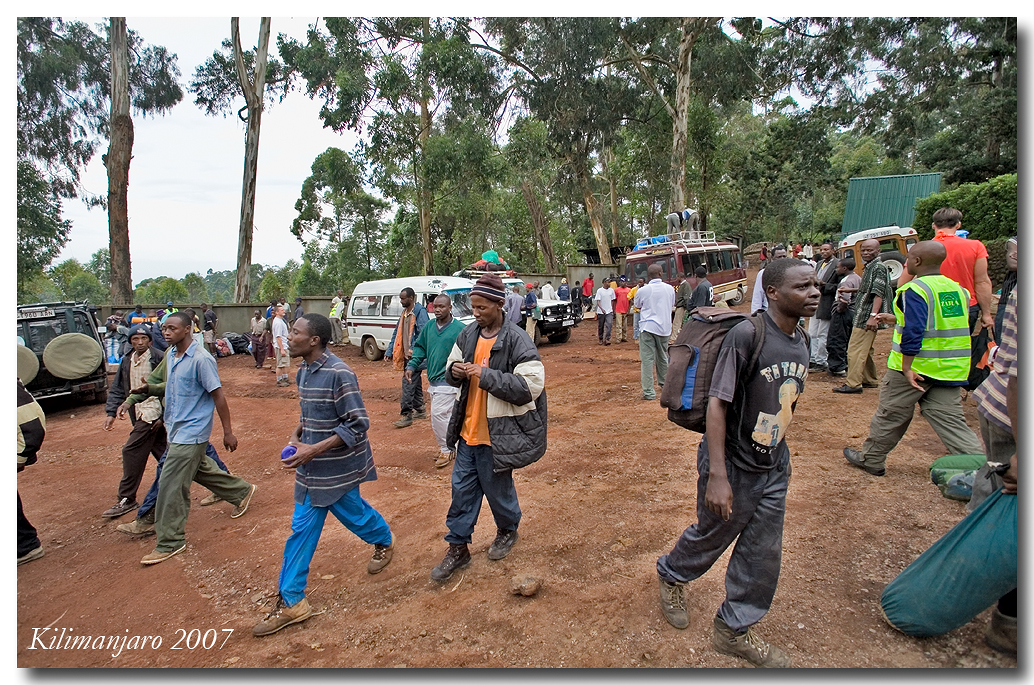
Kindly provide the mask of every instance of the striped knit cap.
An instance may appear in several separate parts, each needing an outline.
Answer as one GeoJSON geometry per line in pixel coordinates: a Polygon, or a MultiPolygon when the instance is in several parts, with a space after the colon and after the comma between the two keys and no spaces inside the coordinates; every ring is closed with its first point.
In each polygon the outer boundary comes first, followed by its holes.
{"type": "Polygon", "coordinates": [[[495,273],[486,273],[478,279],[471,291],[471,295],[479,295],[487,299],[500,303],[505,302],[505,289],[501,278],[495,273]]]}

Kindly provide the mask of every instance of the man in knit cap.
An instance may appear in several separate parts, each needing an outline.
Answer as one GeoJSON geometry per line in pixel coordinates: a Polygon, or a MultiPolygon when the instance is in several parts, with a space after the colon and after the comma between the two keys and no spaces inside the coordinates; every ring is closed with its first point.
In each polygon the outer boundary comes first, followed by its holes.
{"type": "Polygon", "coordinates": [[[451,416],[447,438],[448,446],[456,451],[452,475],[452,498],[446,521],[449,548],[444,560],[430,572],[433,580],[444,581],[451,577],[455,570],[469,566],[471,559],[468,548],[483,500],[487,497],[498,532],[486,555],[491,560],[500,560],[509,554],[518,537],[517,530],[521,514],[511,470],[536,462],[546,451],[546,404],[544,368],[533,341],[503,315],[505,288],[499,276],[490,272],[481,277],[471,290],[470,299],[475,320],[460,332],[446,363],[445,380],[459,389],[459,396],[451,416]]]}

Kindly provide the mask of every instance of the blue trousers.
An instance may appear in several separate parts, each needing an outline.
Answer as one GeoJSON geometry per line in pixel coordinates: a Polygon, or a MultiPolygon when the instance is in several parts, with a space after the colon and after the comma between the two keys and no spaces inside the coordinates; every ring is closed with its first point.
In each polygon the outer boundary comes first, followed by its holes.
{"type": "Polygon", "coordinates": [[[762,473],[753,473],[741,470],[727,461],[727,475],[733,494],[732,513],[728,522],[705,507],[705,496],[709,473],[709,462],[705,438],[698,449],[697,522],[686,529],[670,552],[658,559],[657,570],[660,577],[669,582],[685,583],[701,576],[720,558],[729,545],[736,541],[726,572],[726,598],[716,614],[738,635],[760,620],[768,611],[775,593],[781,564],[782,540],[786,493],[791,469],[788,458],[773,470],[762,473]]]}
{"type": "Polygon", "coordinates": [[[483,498],[487,498],[498,530],[517,530],[521,515],[511,469],[499,473],[493,472],[493,456],[491,447],[487,445],[470,446],[461,437],[457,444],[457,451],[452,473],[452,499],[446,522],[449,531],[444,539],[451,544],[469,544],[481,509],[483,498]]]}
{"type": "MultiPolygon", "coordinates": [[[[136,518],[141,518],[147,515],[154,507],[157,502],[160,476],[168,453],[167,448],[158,463],[155,478],[153,482],[137,512],[136,518]]],[[[229,473],[228,469],[225,464],[221,461],[216,451],[209,442],[206,447],[206,456],[212,459],[222,471],[229,473]]]]}
{"type": "Polygon", "coordinates": [[[360,496],[359,487],[354,487],[328,508],[312,506],[308,493],[303,503],[295,503],[291,526],[292,531],[285,544],[283,563],[279,579],[279,592],[287,606],[293,606],[305,598],[305,591],[310,564],[320,538],[328,512],[332,513],[343,525],[368,544],[391,545],[392,534],[388,525],[382,516],[360,496]]]}

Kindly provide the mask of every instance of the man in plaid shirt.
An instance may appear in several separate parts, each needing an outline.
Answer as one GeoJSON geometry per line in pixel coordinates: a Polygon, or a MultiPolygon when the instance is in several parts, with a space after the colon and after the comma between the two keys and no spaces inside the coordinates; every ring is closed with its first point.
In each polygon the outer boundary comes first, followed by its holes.
{"type": "Polygon", "coordinates": [[[310,563],[321,535],[328,511],[366,543],[374,545],[374,552],[366,570],[373,575],[387,566],[392,556],[393,536],[384,518],[359,495],[359,483],[377,479],[367,435],[369,420],[354,372],[325,347],[332,338],[331,321],[322,315],[309,313],[293,321],[288,342],[291,356],[304,359],[296,377],[302,417],[288,444],[297,450],[281,462],[284,468],[296,470],[292,531],[285,544],[284,558],[279,580],[279,598],[272,612],[252,629],[255,636],[270,635],[289,625],[306,620],[313,614],[304,594],[310,563]]]}

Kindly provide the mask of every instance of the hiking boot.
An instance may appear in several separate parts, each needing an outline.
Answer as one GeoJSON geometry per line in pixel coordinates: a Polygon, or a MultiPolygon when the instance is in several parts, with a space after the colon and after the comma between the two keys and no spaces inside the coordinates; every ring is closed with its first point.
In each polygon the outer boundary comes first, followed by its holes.
{"type": "Polygon", "coordinates": [[[412,425],[413,421],[412,415],[403,415],[400,419],[392,424],[397,428],[403,428],[408,427],[412,425]]]}
{"type": "Polygon", "coordinates": [[[175,550],[168,552],[163,552],[156,549],[150,553],[144,556],[141,560],[141,565],[154,565],[162,562],[181,552],[185,549],[185,543],[175,550]]]}
{"type": "Polygon", "coordinates": [[[135,518],[131,523],[125,524],[120,524],[117,528],[118,531],[131,535],[139,535],[143,536],[155,534],[155,526],[153,522],[148,522],[142,518],[135,518]]]}
{"type": "MultiPolygon", "coordinates": [[[[40,546],[17,558],[17,565],[19,566],[37,559],[43,557],[45,553],[43,548],[40,546]]],[[[1015,618],[1013,618],[1013,648],[1015,652],[1015,618]]]]}
{"type": "Polygon", "coordinates": [[[497,534],[488,551],[487,556],[489,560],[500,560],[506,557],[511,551],[519,536],[516,529],[512,530],[507,530],[497,529],[497,534]]]}
{"type": "Polygon", "coordinates": [[[434,463],[435,467],[440,469],[445,467],[452,463],[455,458],[456,451],[452,451],[448,453],[442,453],[440,452],[434,463]]]}
{"type": "Polygon", "coordinates": [[[722,619],[716,616],[714,620],[714,630],[712,638],[712,644],[717,651],[723,654],[742,658],[759,668],[788,668],[791,664],[790,657],[779,648],[764,641],[753,630],[753,626],[749,627],[745,633],[737,635],[725,623],[722,619]]]}
{"type": "Polygon", "coordinates": [[[423,409],[414,411],[412,418],[416,420],[427,419],[427,412],[423,409]]]}
{"type": "Polygon", "coordinates": [[[367,568],[368,574],[377,574],[389,564],[392,558],[394,540],[393,536],[388,546],[374,544],[374,551],[367,568]]]}
{"type": "Polygon", "coordinates": [[[103,512],[102,517],[111,519],[119,517],[138,508],[139,504],[135,501],[131,502],[125,497],[119,500],[114,506],[103,512]]]}
{"type": "Polygon", "coordinates": [[[444,581],[449,579],[455,571],[469,566],[471,559],[467,544],[460,544],[450,543],[449,548],[445,556],[438,566],[431,571],[431,579],[437,581],[444,581]]]}
{"type": "Polygon", "coordinates": [[[138,515],[137,519],[143,523],[151,525],[155,525],[155,510],[153,507],[148,513],[142,516],[138,515]]]}
{"type": "Polygon", "coordinates": [[[237,518],[245,514],[249,506],[257,487],[256,485],[252,484],[248,493],[242,501],[238,504],[235,507],[231,514],[231,518],[237,518]]]}
{"type": "Polygon", "coordinates": [[[666,620],[674,627],[678,629],[686,629],[689,624],[689,615],[684,596],[684,584],[678,583],[671,583],[659,577],[660,600],[662,612],[666,620]]]}
{"type": "Polygon", "coordinates": [[[259,637],[272,634],[287,626],[301,622],[311,617],[313,613],[305,597],[294,605],[289,607],[285,605],[282,597],[278,596],[277,602],[273,610],[268,614],[264,620],[254,626],[252,630],[253,636],[259,637]]]}
{"type": "Polygon", "coordinates": [[[211,493],[210,495],[199,502],[199,505],[203,507],[212,505],[219,502],[224,500],[222,498],[214,493],[211,493]]]}
{"type": "Polygon", "coordinates": [[[832,389],[834,393],[848,394],[859,394],[863,392],[863,390],[860,386],[856,388],[849,385],[845,383],[840,387],[832,389]]]}
{"type": "Polygon", "coordinates": [[[989,646],[998,651],[1013,654],[1017,653],[1017,617],[1010,617],[1005,615],[996,607],[993,611],[990,622],[985,633],[985,640],[989,646]]]}
{"type": "Polygon", "coordinates": [[[844,448],[843,453],[846,460],[852,465],[862,469],[871,475],[880,477],[884,476],[886,472],[885,468],[874,468],[866,465],[860,451],[849,448],[844,448]]]}

